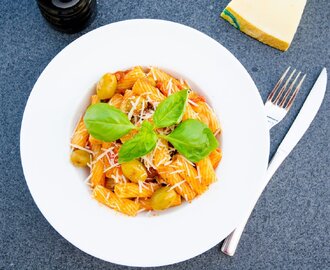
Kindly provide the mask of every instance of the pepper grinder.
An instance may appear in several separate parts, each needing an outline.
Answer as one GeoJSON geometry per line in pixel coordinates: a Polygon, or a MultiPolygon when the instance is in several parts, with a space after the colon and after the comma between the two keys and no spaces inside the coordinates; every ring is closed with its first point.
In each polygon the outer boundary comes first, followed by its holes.
{"type": "Polygon", "coordinates": [[[47,21],[51,26],[57,30],[68,33],[75,33],[82,30],[94,19],[96,12],[96,0],[37,0],[38,6],[42,15],[47,21]]]}

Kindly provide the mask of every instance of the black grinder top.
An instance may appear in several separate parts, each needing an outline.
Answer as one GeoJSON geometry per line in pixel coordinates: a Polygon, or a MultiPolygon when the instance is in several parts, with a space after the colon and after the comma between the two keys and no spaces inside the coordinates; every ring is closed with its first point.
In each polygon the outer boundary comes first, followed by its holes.
{"type": "Polygon", "coordinates": [[[45,19],[49,22],[51,26],[58,30],[65,32],[70,33],[78,32],[84,28],[91,22],[95,15],[96,11],[96,0],[38,0],[37,2],[40,10],[45,19]]]}

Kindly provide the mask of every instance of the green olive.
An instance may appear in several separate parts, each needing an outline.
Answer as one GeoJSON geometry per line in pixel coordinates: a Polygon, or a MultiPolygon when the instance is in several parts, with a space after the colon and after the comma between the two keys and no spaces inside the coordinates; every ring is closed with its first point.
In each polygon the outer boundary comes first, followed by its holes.
{"type": "Polygon", "coordinates": [[[72,162],[74,166],[80,167],[84,167],[87,166],[87,163],[90,162],[90,154],[84,150],[76,149],[71,154],[71,162],[72,162]]]}
{"type": "Polygon", "coordinates": [[[115,75],[110,73],[105,73],[99,81],[96,88],[97,94],[97,95],[101,100],[106,99],[110,99],[115,93],[117,86],[117,79],[115,75]]]}
{"type": "Polygon", "coordinates": [[[151,198],[151,207],[155,210],[163,210],[169,208],[174,202],[176,198],[177,194],[173,188],[171,191],[170,187],[166,186],[167,187],[162,187],[156,190],[153,194],[151,198]]]}
{"type": "Polygon", "coordinates": [[[125,177],[126,177],[133,182],[138,183],[138,181],[145,181],[147,178],[147,172],[145,167],[140,161],[136,160],[132,160],[121,165],[122,171],[125,177]]]}

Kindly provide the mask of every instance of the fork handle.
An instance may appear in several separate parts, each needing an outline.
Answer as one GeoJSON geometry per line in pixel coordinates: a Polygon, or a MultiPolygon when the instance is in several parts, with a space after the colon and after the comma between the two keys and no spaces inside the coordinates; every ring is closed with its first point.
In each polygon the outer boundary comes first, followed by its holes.
{"type": "Polygon", "coordinates": [[[240,239],[244,229],[255,206],[257,202],[263,191],[276,171],[287,156],[288,154],[287,152],[279,148],[276,153],[270,162],[266,174],[266,179],[262,182],[258,188],[253,200],[250,202],[249,209],[243,217],[241,222],[232,233],[229,234],[225,240],[221,248],[222,252],[227,255],[232,256],[234,255],[240,239]]]}

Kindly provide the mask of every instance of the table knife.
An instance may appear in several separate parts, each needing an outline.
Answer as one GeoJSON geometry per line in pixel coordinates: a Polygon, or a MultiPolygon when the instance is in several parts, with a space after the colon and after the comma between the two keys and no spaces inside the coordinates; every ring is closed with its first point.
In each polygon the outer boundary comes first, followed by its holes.
{"type": "Polygon", "coordinates": [[[282,163],[302,137],[315,117],[322,103],[325,94],[327,82],[327,71],[324,67],[297,116],[269,164],[266,174],[266,179],[261,184],[257,191],[255,198],[250,204],[249,210],[243,218],[241,223],[236,228],[225,240],[221,248],[222,252],[230,256],[233,256],[235,252],[244,228],[255,205],[271,178],[282,163]]]}

